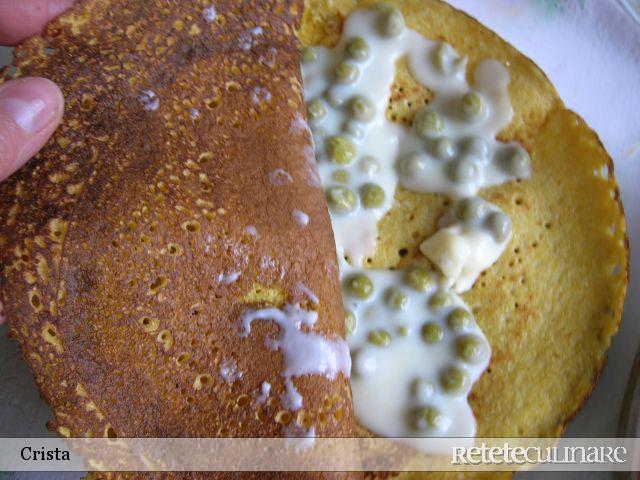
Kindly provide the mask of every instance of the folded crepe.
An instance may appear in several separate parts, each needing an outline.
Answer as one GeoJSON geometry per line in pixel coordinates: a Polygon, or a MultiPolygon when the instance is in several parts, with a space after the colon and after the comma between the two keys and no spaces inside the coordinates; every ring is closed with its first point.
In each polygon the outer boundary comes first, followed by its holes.
{"type": "Polygon", "coordinates": [[[345,436],[354,426],[348,379],[350,359],[342,338],[344,327],[335,250],[330,222],[313,159],[312,140],[304,119],[297,40],[293,30],[303,10],[299,2],[215,1],[215,6],[203,1],[88,0],[49,25],[43,36],[30,39],[15,50],[16,76],[45,76],[59,84],[67,101],[62,125],[40,154],[0,186],[1,296],[11,335],[17,339],[45,400],[54,408],[50,427],[64,437],[345,436]]]}

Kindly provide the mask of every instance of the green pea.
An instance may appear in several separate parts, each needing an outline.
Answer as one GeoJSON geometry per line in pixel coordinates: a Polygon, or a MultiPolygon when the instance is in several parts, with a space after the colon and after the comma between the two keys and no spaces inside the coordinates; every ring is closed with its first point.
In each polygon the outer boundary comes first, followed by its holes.
{"type": "Polygon", "coordinates": [[[338,214],[345,214],[353,211],[357,206],[357,196],[353,191],[345,187],[331,187],[327,189],[326,194],[327,201],[331,209],[338,214]]]}
{"type": "Polygon", "coordinates": [[[511,229],[511,223],[508,217],[504,213],[495,211],[490,214],[487,219],[487,224],[492,233],[494,237],[498,242],[502,242],[506,240],[509,236],[511,229]]]}
{"type": "Polygon", "coordinates": [[[385,199],[385,192],[380,186],[376,184],[369,183],[362,186],[360,190],[360,194],[362,202],[365,208],[369,209],[374,208],[380,207],[384,203],[385,199]]]}
{"type": "Polygon", "coordinates": [[[430,406],[425,407],[421,407],[415,410],[413,424],[414,428],[419,430],[434,429],[441,425],[445,418],[437,408],[430,406]]]}
{"type": "Polygon", "coordinates": [[[465,386],[466,382],[466,374],[459,368],[452,366],[446,368],[441,372],[440,377],[440,385],[444,391],[450,393],[454,393],[461,390],[465,386]]]}
{"type": "Polygon", "coordinates": [[[356,329],[357,324],[357,320],[355,315],[353,311],[345,309],[344,313],[345,315],[345,335],[348,336],[353,334],[356,329]]]}
{"type": "Polygon", "coordinates": [[[427,270],[423,268],[419,267],[415,267],[406,272],[405,281],[414,289],[418,291],[425,291],[436,283],[431,273],[427,270]]]}
{"type": "Polygon", "coordinates": [[[438,112],[428,107],[419,111],[414,118],[413,125],[417,135],[424,139],[427,139],[436,134],[440,133],[444,127],[444,123],[438,112]]]}
{"type": "Polygon", "coordinates": [[[440,326],[433,322],[428,322],[423,325],[421,329],[421,334],[423,339],[426,343],[433,344],[440,342],[443,338],[444,334],[440,326]]]}
{"type": "Polygon", "coordinates": [[[348,41],[346,48],[348,54],[351,59],[358,61],[364,61],[368,59],[370,55],[370,48],[367,42],[361,37],[354,37],[348,41]]]}
{"type": "Polygon", "coordinates": [[[341,107],[345,100],[332,88],[327,88],[323,94],[327,101],[332,107],[337,108],[341,107]]]}
{"type": "Polygon", "coordinates": [[[448,44],[441,42],[436,47],[433,52],[433,60],[436,67],[441,73],[446,73],[446,58],[452,54],[452,48],[448,44]]]}
{"type": "Polygon", "coordinates": [[[478,172],[478,168],[475,163],[470,160],[466,159],[460,159],[451,162],[448,167],[448,173],[451,180],[458,182],[468,182],[473,180],[476,176],[478,172]]]}
{"type": "Polygon", "coordinates": [[[508,174],[518,177],[524,177],[530,174],[531,166],[531,161],[527,152],[520,147],[512,147],[507,150],[503,165],[508,174]]]}
{"type": "Polygon", "coordinates": [[[454,156],[455,152],[455,147],[451,139],[444,137],[438,137],[433,143],[433,150],[436,157],[442,160],[446,160],[450,159],[454,156]]]}
{"type": "Polygon", "coordinates": [[[438,291],[431,296],[429,300],[429,305],[431,308],[438,309],[443,308],[450,305],[452,301],[451,296],[447,293],[442,291],[438,291]]]}
{"type": "Polygon", "coordinates": [[[432,57],[433,63],[439,72],[444,75],[455,75],[465,70],[468,59],[467,58],[458,56],[454,49],[448,44],[442,42],[433,50],[432,57]]]}
{"type": "Polygon", "coordinates": [[[327,113],[324,102],[320,99],[314,99],[307,104],[307,114],[309,119],[313,122],[319,121],[325,117],[327,113]]]}
{"type": "Polygon", "coordinates": [[[486,212],[486,203],[478,197],[467,197],[459,202],[456,206],[455,211],[457,218],[465,222],[468,222],[480,219],[486,212]]]}
{"type": "Polygon", "coordinates": [[[368,299],[373,293],[374,289],[374,285],[370,278],[363,274],[351,274],[346,280],[346,286],[347,292],[351,295],[363,300],[368,299]]]}
{"type": "Polygon", "coordinates": [[[334,73],[336,79],[339,83],[348,84],[355,82],[359,75],[359,71],[357,67],[353,64],[349,62],[343,61],[336,66],[334,73]]]}
{"type": "Polygon", "coordinates": [[[327,152],[331,160],[336,163],[345,165],[351,163],[355,158],[357,152],[356,147],[352,140],[345,136],[338,135],[330,137],[326,142],[327,152]]]}
{"type": "Polygon", "coordinates": [[[407,336],[409,333],[409,327],[405,325],[402,325],[398,327],[397,331],[400,336],[407,336]]]}
{"type": "Polygon", "coordinates": [[[302,51],[301,52],[301,60],[302,64],[308,64],[314,62],[317,58],[317,53],[314,48],[308,47],[303,47],[302,51]]]}
{"type": "Polygon", "coordinates": [[[465,329],[469,327],[471,323],[472,319],[471,315],[468,311],[463,308],[458,307],[453,310],[447,317],[447,324],[451,330],[456,331],[460,331],[465,329]]]}
{"type": "Polygon", "coordinates": [[[362,96],[355,96],[351,102],[351,112],[356,119],[364,122],[368,122],[373,118],[374,114],[374,106],[369,100],[362,96]]]}
{"type": "Polygon", "coordinates": [[[386,37],[397,37],[402,33],[405,27],[405,21],[403,16],[399,9],[385,5],[378,8],[381,12],[379,23],[379,29],[381,34],[386,37]]]}
{"type": "Polygon", "coordinates": [[[412,152],[405,155],[400,159],[399,168],[400,172],[405,175],[412,176],[417,174],[424,170],[426,166],[425,162],[421,154],[417,152],[412,152]]]}
{"type": "Polygon", "coordinates": [[[380,329],[378,330],[373,330],[368,334],[368,338],[369,342],[377,346],[385,347],[389,345],[391,338],[390,334],[384,329],[380,329]]]}
{"type": "Polygon", "coordinates": [[[464,335],[466,336],[459,337],[456,342],[456,352],[462,360],[469,363],[476,364],[480,362],[485,357],[486,351],[485,343],[477,335],[464,335]]]}
{"type": "Polygon", "coordinates": [[[342,183],[349,183],[350,179],[350,175],[349,171],[342,169],[338,169],[340,170],[336,170],[332,173],[331,178],[335,181],[342,183]]]}
{"type": "Polygon", "coordinates": [[[477,156],[483,158],[487,156],[489,151],[489,147],[488,142],[484,139],[480,137],[471,136],[466,138],[462,140],[461,145],[463,151],[472,155],[477,156]]]}
{"type": "Polygon", "coordinates": [[[401,290],[397,288],[390,288],[386,293],[386,302],[389,307],[395,310],[404,310],[408,308],[410,301],[409,297],[401,290]]]}
{"type": "Polygon", "coordinates": [[[473,120],[479,117],[483,111],[484,107],[484,101],[481,95],[475,91],[471,91],[465,94],[464,94],[461,100],[461,111],[464,117],[469,120],[473,120]]]}

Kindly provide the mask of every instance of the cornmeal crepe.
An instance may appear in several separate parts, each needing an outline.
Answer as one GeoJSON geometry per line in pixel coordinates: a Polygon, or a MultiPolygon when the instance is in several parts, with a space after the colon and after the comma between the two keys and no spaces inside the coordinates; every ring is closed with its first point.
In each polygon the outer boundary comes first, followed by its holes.
{"type": "MultiPolygon", "coordinates": [[[[623,212],[611,161],[594,132],[576,114],[566,109],[548,79],[532,62],[475,20],[439,1],[409,0],[388,2],[401,10],[408,26],[428,38],[449,43],[460,54],[468,57],[468,76],[482,59],[496,59],[506,66],[510,77],[508,91],[514,113],[511,123],[498,136],[499,141],[516,141],[528,150],[533,164],[530,178],[485,189],[479,195],[507,213],[513,223],[513,236],[503,256],[479,278],[472,289],[463,295],[492,348],[491,364],[470,393],[470,403],[478,423],[477,437],[525,436],[532,437],[558,436],[589,394],[603,365],[607,348],[619,324],[627,281],[628,250],[623,212]]],[[[418,261],[428,265],[418,246],[436,231],[438,221],[451,202],[441,195],[413,193],[399,187],[395,195],[395,205],[379,224],[379,238],[375,254],[363,263],[370,269],[399,268],[418,261]]],[[[304,45],[335,46],[346,17],[352,10],[375,4],[370,2],[308,0],[299,35],[304,45]]],[[[421,86],[410,73],[404,58],[398,61],[387,118],[409,127],[418,108],[431,101],[434,93],[421,86]]]]}
{"type": "Polygon", "coordinates": [[[302,12],[297,2],[215,1],[116,1],[88,0],[49,25],[44,35],[25,42],[14,51],[18,76],[46,76],[60,85],[67,101],[63,124],[37,157],[0,186],[1,297],[12,337],[17,338],[43,395],[55,412],[50,427],[63,436],[151,437],[280,436],[342,436],[352,432],[353,420],[348,379],[350,361],[344,340],[336,259],[329,220],[311,153],[311,137],[304,125],[297,43],[293,30],[302,12]],[[282,316],[270,322],[260,312],[282,306],[282,316]],[[294,212],[306,211],[310,228],[303,228],[294,212]],[[301,363],[301,355],[319,363],[315,366],[301,363]]]}

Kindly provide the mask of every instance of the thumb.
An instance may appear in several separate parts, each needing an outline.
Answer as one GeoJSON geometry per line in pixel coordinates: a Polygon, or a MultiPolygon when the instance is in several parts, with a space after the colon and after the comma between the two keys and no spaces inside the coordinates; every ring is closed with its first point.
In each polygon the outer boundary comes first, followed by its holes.
{"type": "Polygon", "coordinates": [[[63,114],[64,102],[62,94],[57,86],[52,82],[43,78],[25,78],[10,81],[0,85],[0,182],[18,169],[40,150],[59,124],[63,114]]]}

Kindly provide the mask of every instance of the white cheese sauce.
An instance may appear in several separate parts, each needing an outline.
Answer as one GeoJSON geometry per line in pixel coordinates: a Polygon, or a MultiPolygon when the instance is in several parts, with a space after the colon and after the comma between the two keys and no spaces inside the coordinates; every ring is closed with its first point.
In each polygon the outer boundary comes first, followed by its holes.
{"type": "Polygon", "coordinates": [[[303,428],[295,422],[292,422],[284,428],[283,434],[286,439],[284,444],[286,448],[294,450],[298,454],[302,453],[314,447],[316,435],[315,427],[311,427],[308,429],[303,428]]]}
{"type": "MultiPolygon", "coordinates": [[[[341,374],[348,378],[351,370],[351,360],[348,346],[345,341],[339,338],[332,341],[320,333],[312,331],[318,318],[318,313],[313,310],[306,310],[296,304],[292,305],[288,304],[280,308],[270,307],[254,310],[248,310],[241,316],[240,335],[244,337],[250,335],[252,322],[260,320],[274,321],[278,326],[280,332],[274,337],[265,337],[265,343],[270,350],[282,352],[284,359],[284,369],[281,373],[284,378],[285,391],[281,398],[282,407],[298,411],[303,405],[303,398],[296,389],[291,377],[299,377],[305,375],[320,375],[332,380],[341,374]]],[[[305,289],[304,293],[318,299],[308,288],[301,284],[305,289]]]]}
{"type": "Polygon", "coordinates": [[[271,171],[268,175],[269,180],[273,185],[278,186],[282,186],[292,182],[293,180],[291,174],[285,170],[281,168],[276,168],[275,170],[271,171]]]}
{"type": "Polygon", "coordinates": [[[154,91],[150,90],[144,90],[138,99],[142,104],[144,109],[150,111],[154,111],[158,109],[160,100],[157,96],[154,91]]]}
{"type": "Polygon", "coordinates": [[[267,401],[271,391],[271,384],[265,381],[261,383],[260,390],[259,389],[260,393],[256,398],[256,402],[257,404],[261,404],[267,401]]]}
{"type": "Polygon", "coordinates": [[[472,89],[466,81],[466,64],[451,47],[429,40],[406,28],[397,37],[384,37],[378,32],[381,13],[373,10],[361,10],[351,14],[345,23],[342,37],[334,49],[313,48],[315,60],[303,64],[304,95],[308,105],[320,175],[333,211],[333,226],[339,255],[347,257],[353,265],[362,265],[363,260],[375,252],[378,220],[391,209],[397,183],[413,191],[447,194],[457,198],[476,194],[481,188],[528,176],[530,170],[526,153],[515,145],[505,145],[495,140],[495,135],[510,122],[512,111],[508,96],[508,72],[499,62],[492,60],[481,62],[476,70],[472,89]],[[411,129],[387,120],[385,115],[395,72],[395,64],[403,55],[408,57],[411,70],[417,80],[435,92],[434,99],[415,117],[426,118],[411,129]],[[349,59],[349,48],[354,38],[363,39],[368,47],[367,60],[349,59]],[[381,188],[380,200],[365,197],[362,190],[369,183],[381,188]],[[353,81],[337,79],[341,68],[356,71],[353,81]],[[328,191],[336,186],[352,193],[333,195],[328,191]],[[462,66],[455,70],[446,67],[457,62],[462,66]],[[443,71],[439,70],[437,58],[442,58],[443,71]]]}
{"type": "Polygon", "coordinates": [[[281,396],[281,403],[283,407],[290,410],[295,411],[299,410],[303,405],[303,399],[299,392],[298,392],[290,378],[286,378],[284,382],[285,386],[285,392],[281,396]]]}
{"type": "Polygon", "coordinates": [[[253,237],[259,237],[259,234],[255,226],[251,225],[249,225],[244,228],[244,232],[249,235],[253,237]]]}
{"type": "Polygon", "coordinates": [[[265,339],[266,345],[272,350],[278,350],[283,353],[285,361],[285,370],[281,373],[286,377],[318,374],[334,380],[340,372],[349,378],[351,363],[347,345],[340,339],[333,341],[316,332],[303,330],[303,325],[308,330],[313,328],[318,318],[318,313],[312,310],[306,310],[297,305],[286,305],[281,309],[272,307],[244,312],[242,319],[242,336],[248,336],[251,331],[251,323],[257,320],[271,320],[278,324],[280,331],[278,337],[265,339]]]}
{"type": "Polygon", "coordinates": [[[212,5],[202,10],[202,14],[203,18],[208,22],[214,22],[217,16],[217,12],[215,6],[212,5]]]}
{"type": "Polygon", "coordinates": [[[317,295],[305,284],[303,282],[299,282],[296,286],[294,292],[297,297],[303,297],[299,299],[302,301],[306,299],[310,301],[315,305],[319,304],[319,299],[317,295]]]}
{"type": "Polygon", "coordinates": [[[498,142],[495,135],[509,123],[513,114],[508,95],[509,74],[504,66],[494,59],[478,63],[471,86],[467,81],[467,59],[459,56],[451,46],[430,40],[405,27],[401,12],[393,7],[380,6],[354,12],[347,18],[340,41],[333,49],[307,47],[301,55],[304,92],[320,175],[330,209],[341,271],[347,339],[353,359],[351,382],[356,417],[362,425],[380,436],[405,437],[417,448],[430,452],[429,436],[474,437],[477,424],[467,400],[470,389],[490,363],[490,346],[467,306],[457,294],[470,289],[480,273],[496,262],[511,238],[511,222],[501,210],[476,196],[480,189],[531,175],[529,155],[519,145],[498,142]],[[376,252],[379,220],[392,208],[397,185],[417,192],[446,194],[454,203],[440,221],[439,230],[421,244],[420,250],[436,268],[435,272],[416,266],[402,270],[377,271],[361,269],[365,260],[376,252]],[[428,105],[418,111],[411,128],[387,120],[386,114],[397,61],[406,56],[412,76],[435,94],[428,105]]]}
{"type": "Polygon", "coordinates": [[[242,273],[235,271],[234,272],[224,273],[220,273],[217,278],[218,282],[223,285],[229,285],[236,282],[240,277],[242,273]]]}
{"type": "Polygon", "coordinates": [[[353,365],[351,381],[355,414],[362,425],[379,434],[390,437],[450,436],[465,437],[474,435],[475,421],[467,400],[467,396],[473,384],[487,367],[491,349],[469,310],[460,297],[443,287],[438,274],[420,269],[415,270],[383,271],[363,270],[343,264],[344,303],[348,319],[348,342],[351,350],[353,365]],[[366,298],[351,290],[351,283],[359,274],[371,280],[371,294],[366,298]],[[419,279],[418,271],[428,280],[422,283],[411,281],[411,273],[419,279]],[[472,360],[466,362],[459,353],[472,360]]]}
{"type": "Polygon", "coordinates": [[[298,225],[302,227],[307,226],[309,222],[309,216],[303,211],[296,209],[294,209],[291,214],[293,218],[298,225]]]}
{"type": "Polygon", "coordinates": [[[244,373],[238,369],[236,362],[232,359],[225,359],[220,366],[220,375],[227,383],[231,384],[243,377],[244,373]]]}

